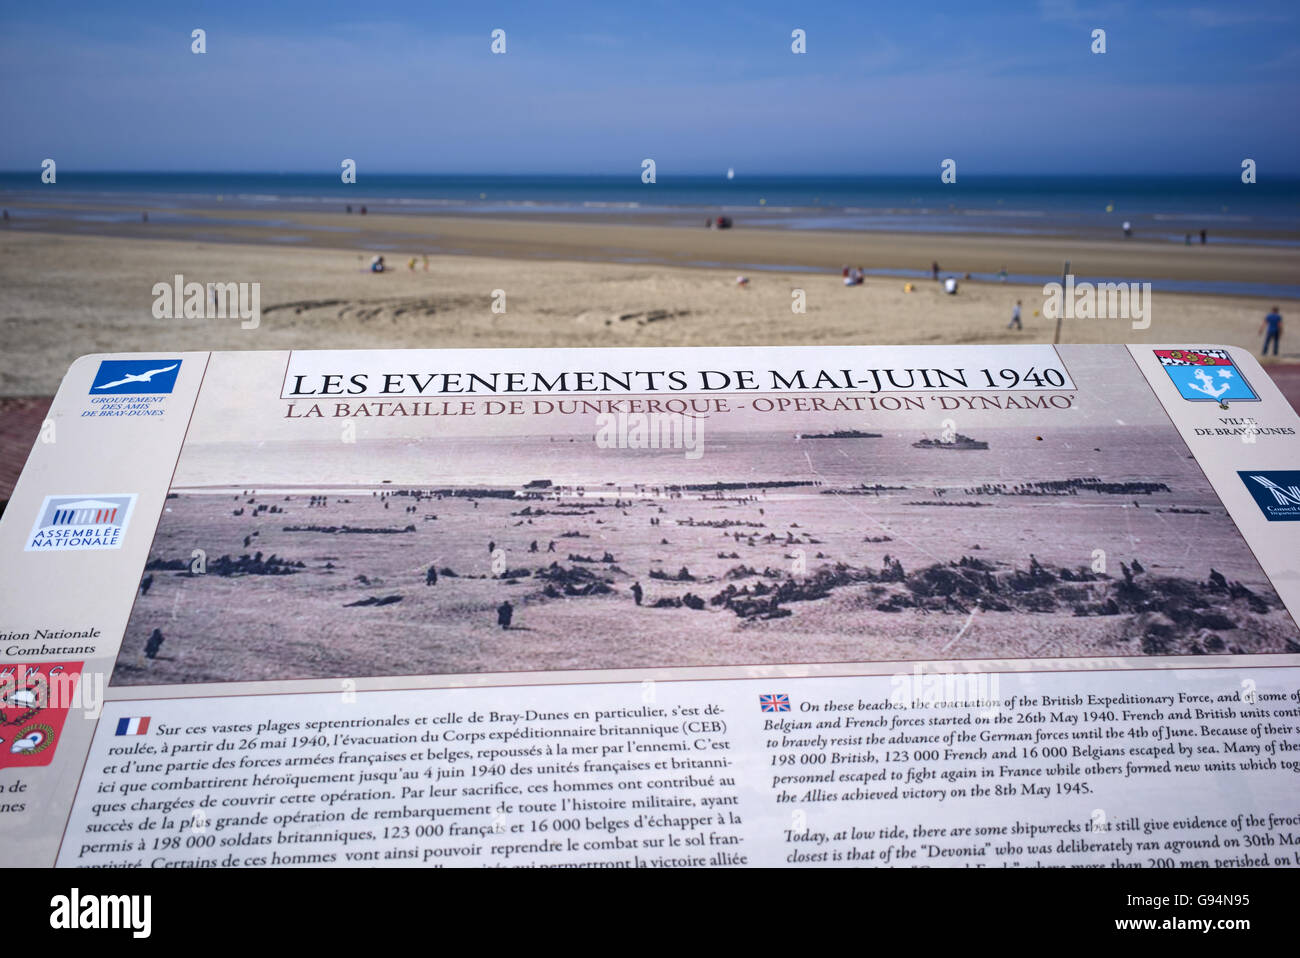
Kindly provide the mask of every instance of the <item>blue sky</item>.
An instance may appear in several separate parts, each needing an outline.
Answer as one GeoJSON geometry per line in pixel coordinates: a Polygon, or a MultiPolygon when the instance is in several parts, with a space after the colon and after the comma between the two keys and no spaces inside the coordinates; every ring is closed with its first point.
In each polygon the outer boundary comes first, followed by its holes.
{"type": "Polygon", "coordinates": [[[1300,5],[1291,0],[971,3],[484,3],[451,10],[431,3],[225,2],[0,2],[0,170],[36,170],[44,157],[55,157],[62,170],[335,170],[344,156],[371,172],[639,172],[642,157],[654,157],[661,172],[715,172],[730,165],[753,173],[933,173],[945,157],[957,158],[962,173],[1213,173],[1238,170],[1247,155],[1265,172],[1300,174],[1300,5]],[[492,29],[506,30],[507,54],[495,56],[489,50],[492,29]],[[190,53],[192,29],[207,30],[207,54],[190,53]],[[1106,29],[1107,53],[1090,53],[1092,29],[1106,29]],[[790,52],[795,27],[807,32],[807,54],[790,52]]]}

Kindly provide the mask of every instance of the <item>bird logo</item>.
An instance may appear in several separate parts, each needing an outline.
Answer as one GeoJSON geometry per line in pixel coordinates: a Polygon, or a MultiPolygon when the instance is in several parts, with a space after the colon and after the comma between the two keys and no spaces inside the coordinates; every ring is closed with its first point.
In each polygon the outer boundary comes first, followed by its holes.
{"type": "Polygon", "coordinates": [[[137,374],[126,374],[123,378],[107,383],[97,385],[92,388],[100,390],[115,388],[130,383],[149,383],[154,376],[177,369],[180,364],[174,363],[168,366],[153,369],[137,374]]]}

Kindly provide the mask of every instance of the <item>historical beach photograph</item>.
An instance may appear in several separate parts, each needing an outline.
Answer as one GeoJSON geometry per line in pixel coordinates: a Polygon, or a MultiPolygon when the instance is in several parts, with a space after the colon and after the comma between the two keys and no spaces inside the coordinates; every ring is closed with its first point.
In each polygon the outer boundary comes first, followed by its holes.
{"type": "MultiPolygon", "coordinates": [[[[689,414],[653,449],[631,437],[649,423],[611,424],[577,400],[547,401],[548,414],[473,420],[390,419],[349,436],[337,421],[306,425],[268,416],[263,435],[237,433],[228,409],[201,396],[116,663],[113,684],[143,685],[386,675],[792,663],[1246,654],[1300,651],[1300,634],[1228,514],[1123,347],[1062,347],[1075,382],[1099,384],[1061,397],[1061,408],[1031,409],[1009,392],[950,415],[896,401],[868,412],[830,399],[823,409],[779,412],[755,401],[721,414],[689,414]]],[[[225,396],[240,394],[222,368],[239,364],[231,354],[215,357],[209,378],[225,396]]]]}

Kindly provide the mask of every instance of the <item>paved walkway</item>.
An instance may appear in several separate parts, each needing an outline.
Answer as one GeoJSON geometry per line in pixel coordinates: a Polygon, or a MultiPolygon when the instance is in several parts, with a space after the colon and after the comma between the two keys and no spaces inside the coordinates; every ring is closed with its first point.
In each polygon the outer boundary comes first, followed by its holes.
{"type": "Polygon", "coordinates": [[[7,500],[39,434],[53,397],[47,398],[0,398],[0,503],[7,500]]]}

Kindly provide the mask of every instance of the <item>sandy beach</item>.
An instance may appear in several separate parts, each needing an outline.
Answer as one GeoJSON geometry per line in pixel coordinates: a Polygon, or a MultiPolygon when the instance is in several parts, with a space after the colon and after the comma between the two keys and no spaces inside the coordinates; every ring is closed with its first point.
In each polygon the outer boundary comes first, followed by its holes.
{"type": "MultiPolygon", "coordinates": [[[[844,288],[839,269],[846,264],[872,269],[925,269],[936,259],[946,273],[1059,274],[1064,259],[1081,279],[1101,275],[1287,284],[1300,275],[1300,250],[1283,247],[1195,246],[1100,240],[734,229],[722,232],[671,226],[386,215],[262,214],[268,223],[248,226],[252,213],[206,213],[203,229],[159,223],[113,224],[92,229],[51,220],[45,232],[7,227],[0,235],[0,308],[6,326],[6,348],[0,364],[0,396],[49,395],[74,357],[91,352],[320,348],[545,346],[1003,343],[1052,342],[1054,323],[1034,314],[1044,306],[1041,285],[966,281],[952,297],[927,278],[868,277],[862,287],[844,288]],[[189,282],[260,282],[261,322],[257,329],[241,329],[238,319],[154,319],[152,288],[180,273],[189,282]],[[1024,330],[1006,328],[1015,300],[1023,300],[1024,330]],[[381,252],[392,271],[377,276],[364,269],[381,252]],[[806,294],[806,313],[792,311],[795,289],[806,294]],[[294,233],[295,220],[310,220],[311,231],[294,233]]],[[[1163,342],[1226,343],[1258,350],[1257,327],[1275,301],[1258,297],[1154,291],[1150,328],[1136,331],[1126,320],[1066,320],[1062,342],[1163,342]]],[[[1283,352],[1296,356],[1293,337],[1283,337],[1283,352]]]]}

